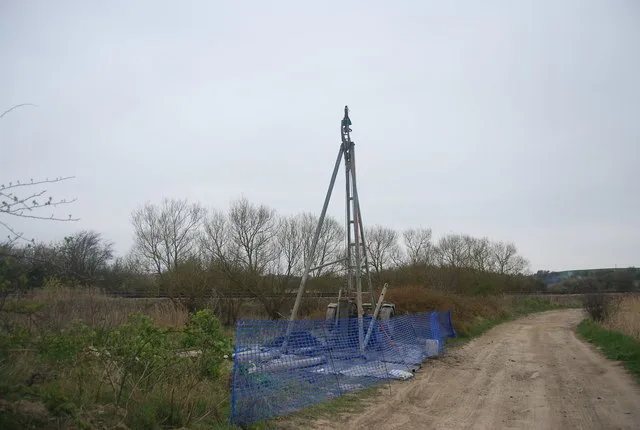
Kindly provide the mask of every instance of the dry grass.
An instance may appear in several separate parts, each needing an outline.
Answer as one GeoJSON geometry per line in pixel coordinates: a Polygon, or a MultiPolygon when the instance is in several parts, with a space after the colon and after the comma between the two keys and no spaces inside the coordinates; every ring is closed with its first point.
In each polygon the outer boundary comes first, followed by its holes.
{"type": "Polygon", "coordinates": [[[462,336],[469,335],[473,327],[483,320],[508,317],[514,301],[512,297],[492,296],[486,297],[457,295],[429,289],[418,286],[394,287],[388,294],[386,300],[396,305],[396,313],[399,314],[437,310],[451,310],[453,322],[457,332],[462,336]]]}
{"type": "Polygon", "coordinates": [[[45,288],[33,291],[11,300],[6,307],[17,311],[11,313],[11,318],[21,325],[34,328],[43,328],[58,330],[69,325],[75,321],[80,321],[94,328],[113,328],[125,323],[131,313],[139,312],[149,316],[156,325],[163,327],[183,327],[188,318],[188,312],[185,307],[168,299],[138,299],[111,297],[106,295],[96,288],[72,288],[54,285],[50,285],[45,288]]]}
{"type": "MultiPolygon", "coordinates": [[[[402,286],[390,288],[385,301],[396,304],[396,314],[400,314],[440,310],[451,310],[454,326],[458,334],[464,337],[472,335],[480,327],[484,327],[490,322],[497,322],[526,313],[563,305],[559,303],[552,304],[543,297],[509,296],[468,296],[444,292],[419,286],[402,286]]],[[[310,313],[307,318],[318,319],[326,318],[326,303],[322,306],[310,313]]]]}
{"type": "Polygon", "coordinates": [[[551,302],[551,303],[563,306],[579,308],[582,307],[584,294],[545,294],[535,295],[536,294],[528,296],[537,299],[551,302]]]}
{"type": "MultiPolygon", "coordinates": [[[[162,327],[183,327],[188,317],[188,312],[185,307],[168,299],[146,298],[123,298],[107,296],[97,288],[72,288],[51,284],[44,288],[33,291],[11,300],[10,306],[17,309],[27,309],[27,312],[11,313],[11,318],[22,326],[27,326],[57,330],[67,326],[74,321],[80,321],[94,328],[113,328],[125,323],[130,313],[139,312],[151,317],[155,324],[162,327]]],[[[511,316],[516,305],[522,298],[511,296],[467,296],[444,292],[419,286],[401,286],[391,288],[387,296],[387,301],[395,303],[398,314],[436,310],[452,310],[453,321],[459,334],[464,335],[470,332],[471,328],[486,319],[505,318],[511,316]]],[[[306,298],[301,309],[301,317],[314,319],[326,317],[326,305],[333,300],[325,298],[306,298]]],[[[256,301],[246,300],[241,312],[241,318],[266,318],[260,304],[256,301]]],[[[541,295],[540,300],[550,299],[541,295]]]]}
{"type": "Polygon", "coordinates": [[[613,303],[612,310],[605,319],[603,326],[610,330],[621,332],[636,339],[640,340],[640,295],[632,294],[616,298],[613,303]]]}

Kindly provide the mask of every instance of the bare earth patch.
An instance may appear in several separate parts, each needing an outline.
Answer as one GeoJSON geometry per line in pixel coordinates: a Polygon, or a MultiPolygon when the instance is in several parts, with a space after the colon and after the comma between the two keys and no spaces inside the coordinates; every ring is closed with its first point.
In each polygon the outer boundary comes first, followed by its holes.
{"type": "Polygon", "coordinates": [[[450,352],[447,357],[427,362],[412,381],[391,384],[391,388],[381,389],[378,395],[366,401],[363,411],[324,418],[305,424],[306,428],[361,429],[369,428],[402,429],[470,429],[550,429],[554,428],[609,429],[640,429],[640,387],[618,363],[607,360],[594,348],[575,337],[575,327],[584,317],[582,310],[563,310],[541,313],[497,326],[482,336],[450,352]]]}

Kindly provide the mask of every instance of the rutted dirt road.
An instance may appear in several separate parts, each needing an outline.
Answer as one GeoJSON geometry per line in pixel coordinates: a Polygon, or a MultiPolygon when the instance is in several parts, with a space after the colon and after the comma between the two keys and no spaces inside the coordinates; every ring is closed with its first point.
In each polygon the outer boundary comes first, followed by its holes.
{"type": "Polygon", "coordinates": [[[561,429],[640,429],[640,388],[618,363],[607,360],[593,347],[575,337],[575,327],[583,317],[582,310],[564,310],[538,314],[498,326],[464,346],[452,350],[443,358],[427,362],[412,380],[391,384],[391,390],[385,388],[374,398],[367,401],[366,411],[315,421],[312,428],[377,429],[561,429]]]}

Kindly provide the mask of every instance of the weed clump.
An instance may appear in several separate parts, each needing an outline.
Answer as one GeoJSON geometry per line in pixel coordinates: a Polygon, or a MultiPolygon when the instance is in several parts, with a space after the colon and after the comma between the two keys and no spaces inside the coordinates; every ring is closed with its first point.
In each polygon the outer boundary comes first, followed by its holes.
{"type": "Polygon", "coordinates": [[[611,314],[611,310],[612,301],[610,297],[602,293],[594,293],[585,295],[583,302],[584,309],[592,320],[598,322],[603,322],[607,316],[611,314]]]}
{"type": "MultiPolygon", "coordinates": [[[[93,328],[80,321],[60,330],[43,330],[37,333],[0,331],[0,399],[28,398],[43,405],[48,413],[47,422],[65,426],[70,423],[79,426],[105,419],[105,410],[112,418],[111,426],[123,425],[134,428],[177,427],[190,425],[196,422],[213,424],[224,417],[228,383],[224,373],[230,366],[224,359],[231,355],[232,343],[211,311],[203,310],[190,315],[184,329],[166,328],[156,325],[150,317],[139,313],[131,314],[127,322],[112,328],[93,328]]],[[[14,421],[25,424],[24,417],[13,416],[14,421]]]]}

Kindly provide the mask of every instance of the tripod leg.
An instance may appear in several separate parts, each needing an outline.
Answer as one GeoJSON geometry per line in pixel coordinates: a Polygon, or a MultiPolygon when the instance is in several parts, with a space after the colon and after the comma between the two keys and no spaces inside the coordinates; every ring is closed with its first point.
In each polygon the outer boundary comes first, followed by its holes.
{"type": "Polygon", "coordinates": [[[310,253],[310,257],[306,263],[294,305],[286,332],[282,347],[285,349],[287,344],[288,338],[293,327],[293,322],[297,317],[298,310],[301,303],[308,277],[315,253],[318,240],[324,221],[331,196],[344,151],[342,144],[335,163],[335,164],[328,189],[323,206],[313,239],[310,253]]]}

